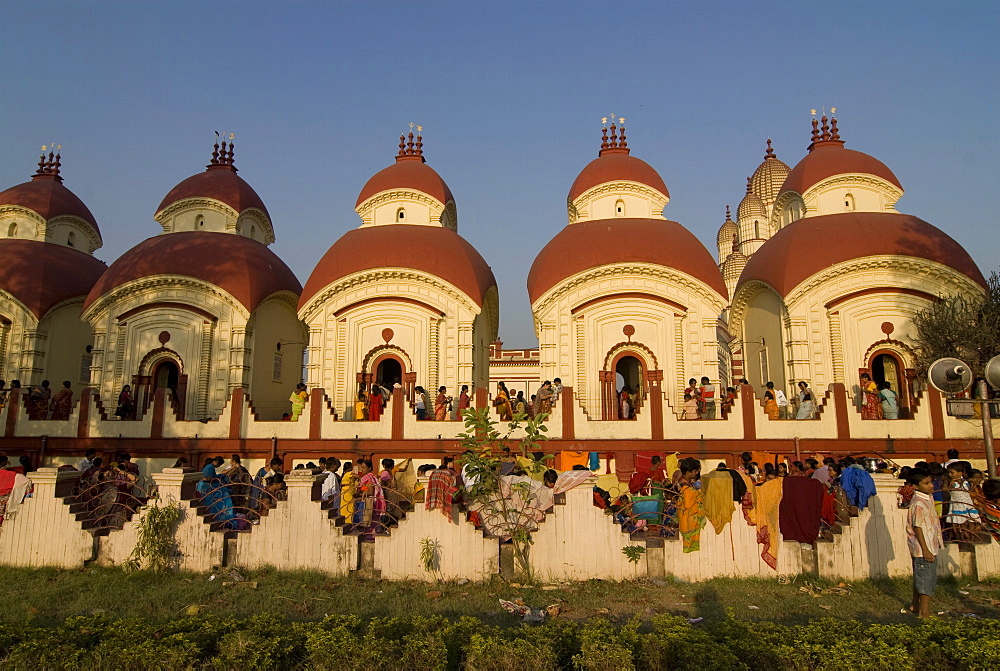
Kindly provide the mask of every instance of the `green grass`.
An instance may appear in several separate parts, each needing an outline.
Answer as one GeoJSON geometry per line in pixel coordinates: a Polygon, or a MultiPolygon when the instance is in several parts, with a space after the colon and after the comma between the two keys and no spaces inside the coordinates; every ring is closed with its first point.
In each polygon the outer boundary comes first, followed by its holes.
{"type": "MultiPolygon", "coordinates": [[[[138,618],[157,623],[195,614],[242,618],[267,613],[292,621],[315,621],[332,614],[353,614],[362,618],[422,615],[473,616],[490,625],[513,626],[518,620],[499,609],[498,600],[520,598],[536,608],[560,603],[561,617],[580,621],[600,614],[622,622],[636,615],[645,620],[662,613],[705,618],[709,623],[730,618],[749,621],[767,620],[785,624],[802,624],[824,616],[867,623],[913,623],[916,619],[899,611],[909,604],[911,584],[907,579],[854,582],[837,589],[837,583],[801,577],[782,585],[775,579],[716,579],[701,583],[685,583],[672,580],[617,583],[598,581],[550,586],[513,587],[499,580],[461,585],[453,583],[432,584],[330,577],[320,573],[238,569],[243,581],[233,582],[228,569],[217,571],[215,581],[206,574],[180,573],[161,575],[141,573],[127,575],[115,568],[86,568],[75,570],[3,568],[4,597],[0,604],[0,622],[28,622],[41,626],[54,626],[70,616],[102,614],[112,618],[138,618]]],[[[933,611],[946,611],[946,617],[1000,618],[1000,585],[943,580],[932,602],[933,611]]]]}

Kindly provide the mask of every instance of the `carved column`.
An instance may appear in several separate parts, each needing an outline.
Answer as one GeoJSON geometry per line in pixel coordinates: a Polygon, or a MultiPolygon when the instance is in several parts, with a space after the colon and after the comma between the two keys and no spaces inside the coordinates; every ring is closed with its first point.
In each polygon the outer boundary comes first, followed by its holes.
{"type": "MultiPolygon", "coordinates": [[[[232,390],[239,387],[248,388],[250,376],[250,360],[251,350],[247,342],[249,335],[245,327],[233,326],[230,333],[230,346],[229,357],[230,361],[227,397],[231,394],[232,390]]],[[[202,353],[204,359],[204,340],[202,353]]]]}
{"type": "Polygon", "coordinates": [[[846,384],[845,377],[842,329],[841,321],[839,311],[828,312],[830,345],[831,349],[833,368],[833,383],[837,383],[846,384]]]}
{"type": "MultiPolygon", "coordinates": [[[[114,355],[115,359],[111,394],[115,394],[117,390],[122,388],[125,383],[125,354],[127,334],[127,322],[118,322],[117,327],[114,355]]],[[[135,371],[137,375],[141,371],[135,371]]]]}
{"type": "Polygon", "coordinates": [[[213,371],[212,351],[214,340],[215,322],[205,321],[202,327],[202,338],[199,362],[197,400],[197,418],[205,418],[215,414],[215,409],[210,407],[212,375],[213,371]]]}
{"type": "Polygon", "coordinates": [[[21,361],[19,373],[19,377],[24,385],[38,384],[44,374],[44,367],[47,332],[39,329],[25,329],[22,339],[21,361]]]}

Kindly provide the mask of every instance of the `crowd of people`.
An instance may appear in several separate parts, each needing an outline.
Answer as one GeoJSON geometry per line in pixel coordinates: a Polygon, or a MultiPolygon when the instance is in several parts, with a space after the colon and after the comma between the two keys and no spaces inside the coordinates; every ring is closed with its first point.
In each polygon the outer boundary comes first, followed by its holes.
{"type": "Polygon", "coordinates": [[[543,414],[550,415],[562,393],[563,385],[559,377],[550,380],[545,380],[529,398],[525,396],[525,391],[509,389],[506,383],[501,381],[497,383],[497,390],[492,401],[492,406],[501,421],[511,421],[517,416],[524,416],[530,418],[543,414]]]}
{"type": "Polygon", "coordinates": [[[30,420],[68,420],[72,412],[73,404],[73,397],[72,382],[64,381],[60,390],[53,395],[49,380],[44,380],[37,386],[22,388],[20,380],[12,380],[9,388],[4,380],[0,379],[0,409],[5,407],[10,391],[19,390],[22,395],[22,400],[30,420]]]}

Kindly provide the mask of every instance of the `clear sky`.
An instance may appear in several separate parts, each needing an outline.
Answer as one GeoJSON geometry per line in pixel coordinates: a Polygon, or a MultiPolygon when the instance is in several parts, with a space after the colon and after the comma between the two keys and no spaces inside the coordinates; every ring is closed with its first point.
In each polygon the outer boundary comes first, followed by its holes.
{"type": "Polygon", "coordinates": [[[96,256],[108,262],[160,229],[151,216],[170,188],[208,163],[214,130],[236,132],[236,166],[267,204],[279,239],[271,248],[305,281],[318,259],[338,237],[361,222],[352,208],[366,179],[393,161],[399,135],[410,121],[424,125],[425,156],[456,194],[460,233],[482,252],[499,281],[504,346],[522,347],[536,344],[524,280],[536,254],[566,223],[566,193],[579,170],[598,154],[601,116],[625,115],[632,152],[660,171],[672,195],[664,215],[685,225],[715,253],[715,237],[727,204],[737,205],[770,135],[779,158],[793,166],[805,153],[810,133],[809,109],[835,106],[846,146],[874,155],[894,170],[907,192],[896,207],[943,228],[969,250],[986,275],[1000,266],[998,151],[1000,6],[995,2],[602,2],[56,2],[6,0],[0,30],[0,189],[20,183],[32,174],[41,144],[62,143],[64,183],[86,202],[97,218],[106,243],[96,256]]]}

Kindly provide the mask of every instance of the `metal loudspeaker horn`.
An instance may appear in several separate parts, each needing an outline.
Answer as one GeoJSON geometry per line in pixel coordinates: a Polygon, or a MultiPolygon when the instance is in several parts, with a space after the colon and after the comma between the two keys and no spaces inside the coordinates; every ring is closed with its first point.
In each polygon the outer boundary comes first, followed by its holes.
{"type": "MultiPolygon", "coordinates": [[[[974,377],[967,364],[956,358],[947,357],[939,359],[930,365],[928,371],[928,380],[931,386],[940,391],[947,394],[958,394],[970,388],[974,377]]],[[[997,369],[1000,370],[1000,364],[997,369]]]]}
{"type": "Polygon", "coordinates": [[[984,369],[984,377],[989,385],[995,389],[1000,388],[1000,354],[990,359],[987,363],[984,369]]]}

